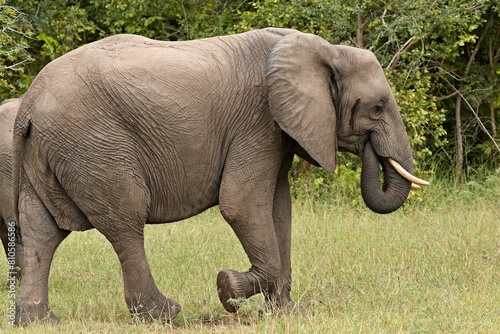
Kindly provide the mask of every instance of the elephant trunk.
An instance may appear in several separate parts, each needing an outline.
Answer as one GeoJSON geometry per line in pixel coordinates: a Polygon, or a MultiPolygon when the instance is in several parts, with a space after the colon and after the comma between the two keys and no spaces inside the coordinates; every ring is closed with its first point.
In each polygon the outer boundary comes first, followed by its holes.
{"type": "Polygon", "coordinates": [[[361,187],[362,196],[365,203],[372,211],[383,214],[389,213],[398,209],[404,203],[408,196],[412,183],[395,170],[390,163],[388,158],[379,157],[375,152],[369,140],[365,146],[362,158],[361,187]],[[383,175],[383,185],[380,184],[379,175],[379,163],[382,167],[383,175]]]}

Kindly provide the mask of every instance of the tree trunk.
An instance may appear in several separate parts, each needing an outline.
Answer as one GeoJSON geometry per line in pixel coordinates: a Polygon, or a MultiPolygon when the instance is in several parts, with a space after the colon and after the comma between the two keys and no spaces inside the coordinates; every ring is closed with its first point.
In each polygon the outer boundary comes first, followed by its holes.
{"type": "MultiPolygon", "coordinates": [[[[461,128],[462,124],[461,123],[461,94],[457,94],[456,100],[455,115],[456,120],[455,124],[456,132],[457,154],[456,169],[455,176],[454,180],[456,185],[460,179],[462,171],[463,161],[463,147],[462,132],[461,128]]],[[[463,89],[463,85],[461,85],[459,92],[463,89]]]]}
{"type": "Polygon", "coordinates": [[[357,47],[362,48],[364,48],[363,35],[363,30],[364,26],[362,13],[361,8],[358,10],[357,21],[357,33],[356,37],[357,39],[356,44],[357,42],[357,47]]]}
{"type": "MultiPolygon", "coordinates": [[[[498,54],[499,53],[495,54],[495,47],[492,42],[495,42],[495,45],[499,37],[500,33],[500,29],[498,29],[494,37],[495,38],[490,38],[489,43],[489,48],[488,52],[490,68],[490,73],[493,87],[494,89],[494,79],[496,75],[496,71],[495,67],[498,54]]],[[[492,100],[490,103],[490,117],[492,133],[492,137],[496,137],[497,133],[497,129],[495,115],[495,107],[496,101],[492,100]]]]}
{"type": "Polygon", "coordinates": [[[497,136],[497,127],[495,117],[495,101],[492,101],[490,104],[490,116],[492,131],[492,136],[495,137],[497,136]]]}
{"type": "Polygon", "coordinates": [[[459,180],[462,174],[463,160],[464,160],[463,153],[463,147],[461,125],[461,104],[462,96],[464,89],[465,85],[464,81],[468,77],[476,56],[479,51],[488,31],[491,27],[493,20],[493,11],[489,19],[482,32],[469,59],[465,69],[461,84],[458,90],[458,94],[456,99],[455,118],[456,116],[457,148],[457,160],[455,178],[455,185],[459,180]]]}

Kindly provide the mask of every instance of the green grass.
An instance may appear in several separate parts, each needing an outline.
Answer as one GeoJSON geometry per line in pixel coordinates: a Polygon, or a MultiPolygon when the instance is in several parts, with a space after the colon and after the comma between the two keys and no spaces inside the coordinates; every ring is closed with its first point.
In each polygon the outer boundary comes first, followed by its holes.
{"type": "MultiPolygon", "coordinates": [[[[13,333],[166,333],[466,333],[497,333],[500,327],[500,204],[496,184],[485,197],[472,184],[458,190],[439,182],[423,195],[424,200],[389,215],[378,215],[359,207],[318,205],[294,203],[292,259],[293,263],[293,298],[303,306],[307,313],[299,317],[291,315],[279,317],[260,312],[263,297],[255,296],[246,301],[238,314],[229,314],[224,311],[217,298],[215,279],[221,269],[247,270],[249,264],[234,234],[215,208],[187,221],[169,225],[147,226],[146,231],[146,248],[153,274],[161,291],[182,304],[183,310],[172,326],[157,324],[134,324],[125,305],[120,267],[117,258],[108,242],[95,231],[74,233],[61,245],[54,259],[50,280],[50,296],[52,309],[63,320],[59,326],[34,326],[15,330],[2,321],[0,332],[13,333]]],[[[6,319],[8,301],[6,288],[2,288],[0,318],[6,319]]],[[[0,276],[6,274],[6,265],[1,261],[0,276]]]]}

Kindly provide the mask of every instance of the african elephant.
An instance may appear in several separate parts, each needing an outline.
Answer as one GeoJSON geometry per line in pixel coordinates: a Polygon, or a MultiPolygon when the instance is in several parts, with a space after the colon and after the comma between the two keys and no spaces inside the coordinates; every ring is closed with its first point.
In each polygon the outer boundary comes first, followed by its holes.
{"type": "Polygon", "coordinates": [[[12,140],[14,123],[19,107],[21,99],[9,99],[4,101],[0,105],[0,237],[7,257],[9,262],[9,272],[8,279],[17,275],[17,268],[16,264],[10,261],[15,261],[16,255],[15,248],[12,244],[15,237],[15,218],[13,200],[12,175],[12,140]]]}
{"type": "Polygon", "coordinates": [[[36,320],[57,322],[58,318],[50,311],[47,281],[54,251],[70,232],[96,228],[112,245],[121,263],[126,303],[131,313],[153,320],[168,321],[180,313],[181,305],[160,293],[152,277],[144,250],[143,225],[172,222],[191,217],[216,204],[242,244],[252,266],[246,273],[223,269],[217,276],[218,295],[225,309],[232,313],[238,309],[230,300],[263,292],[267,306],[274,311],[291,310],[296,306],[290,297],[291,283],[290,245],[291,231],[291,201],[287,175],[295,153],[331,172],[335,169],[337,149],[359,154],[363,162],[362,189],[366,204],[374,211],[384,213],[395,210],[403,204],[415,179],[408,180],[397,173],[388,161],[392,158],[409,173],[413,171],[411,148],[393,95],[381,67],[372,52],[345,46],[332,45],[318,36],[287,29],[268,28],[240,34],[181,42],[164,42],[133,35],[115,35],[79,48],[51,62],[39,74],[24,97],[14,129],[14,189],[24,251],[23,272],[17,302],[16,323],[26,324],[36,320]],[[379,185],[379,164],[385,173],[384,186],[379,185]]]}

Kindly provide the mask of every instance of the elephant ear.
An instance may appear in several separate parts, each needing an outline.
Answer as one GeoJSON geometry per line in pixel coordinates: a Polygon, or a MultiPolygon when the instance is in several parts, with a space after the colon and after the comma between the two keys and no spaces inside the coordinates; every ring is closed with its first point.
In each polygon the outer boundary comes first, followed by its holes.
{"type": "Polygon", "coordinates": [[[335,57],[335,48],[325,40],[315,35],[300,33],[296,33],[285,36],[273,47],[266,65],[266,76],[268,88],[268,99],[271,113],[275,120],[284,131],[294,139],[308,152],[310,156],[326,170],[331,172],[335,169],[337,152],[336,113],[334,102],[337,93],[331,87],[335,85],[334,78],[335,74],[332,62],[335,57]]]}

